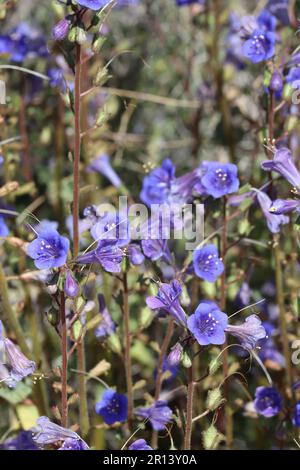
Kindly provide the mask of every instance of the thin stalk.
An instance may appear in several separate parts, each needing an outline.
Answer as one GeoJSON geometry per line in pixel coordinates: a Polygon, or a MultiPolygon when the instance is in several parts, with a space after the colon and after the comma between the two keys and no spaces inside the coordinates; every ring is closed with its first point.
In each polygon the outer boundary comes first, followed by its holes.
{"type": "MultiPolygon", "coordinates": [[[[73,256],[76,260],[79,250],[79,229],[78,225],[79,217],[79,171],[81,147],[81,88],[82,72],[81,53],[82,55],[81,45],[76,44],[75,75],[74,100],[74,155],[73,178],[73,256]]],[[[85,437],[89,429],[89,421],[87,397],[86,379],[83,373],[78,376],[80,409],[80,427],[83,437],[85,437]]],[[[82,338],[77,348],[77,368],[82,371],[85,371],[85,359],[84,338],[82,338]]]]}
{"type": "Polygon", "coordinates": [[[22,148],[23,166],[23,170],[25,181],[29,182],[33,179],[31,159],[30,158],[30,147],[26,123],[26,105],[25,100],[26,86],[26,82],[24,79],[22,85],[22,90],[20,98],[19,120],[20,134],[21,135],[23,150],[22,148]]]}
{"type": "MultiPolygon", "coordinates": [[[[225,432],[226,438],[227,448],[231,448],[233,437],[233,423],[231,410],[228,404],[229,396],[228,383],[229,382],[225,381],[224,386],[224,397],[226,401],[225,410],[225,432]]],[[[227,202],[225,197],[223,203],[223,226],[221,234],[221,257],[225,267],[225,257],[227,249],[227,202]]],[[[222,311],[226,312],[226,271],[225,268],[221,276],[221,285],[220,306],[222,311]]],[[[224,344],[223,365],[223,370],[224,378],[228,377],[229,370],[228,357],[227,340],[224,344]]]]}
{"type": "MultiPolygon", "coordinates": [[[[279,321],[282,340],[283,353],[285,358],[286,365],[285,370],[286,385],[288,388],[288,395],[291,395],[292,385],[292,378],[291,361],[289,343],[285,311],[285,307],[283,285],[283,280],[281,262],[280,242],[280,238],[274,234],[273,237],[273,250],[275,261],[275,272],[276,294],[276,298],[279,311],[279,321]]],[[[268,115],[268,127],[269,147],[273,145],[274,133],[274,109],[275,101],[274,94],[271,90],[269,98],[268,115]]],[[[271,175],[269,192],[272,198],[273,186],[272,174],[271,175]]],[[[268,149],[267,154],[269,159],[273,157],[271,150],[268,149]]]]}
{"type": "MultiPolygon", "coordinates": [[[[155,393],[154,397],[156,402],[158,400],[160,395],[162,383],[163,369],[163,363],[166,356],[171,339],[173,335],[174,329],[174,321],[172,317],[170,317],[166,332],[161,348],[159,356],[157,371],[155,386],[155,393]]],[[[158,435],[158,431],[153,431],[151,443],[153,448],[157,448],[158,435]]]]}
{"type": "Polygon", "coordinates": [[[125,272],[123,276],[123,301],[124,319],[125,345],[125,367],[127,388],[128,406],[128,427],[130,431],[132,429],[133,415],[133,393],[132,370],[132,364],[130,350],[131,352],[131,338],[129,320],[130,320],[129,307],[129,297],[128,286],[127,273],[125,272]]]}
{"type": "Polygon", "coordinates": [[[193,364],[188,370],[187,374],[188,376],[187,398],[186,419],[186,424],[184,440],[184,446],[183,450],[191,450],[192,427],[193,419],[193,403],[194,391],[193,368],[193,364]]]}
{"type": "Polygon", "coordinates": [[[67,384],[67,373],[68,363],[67,340],[67,330],[65,308],[65,296],[64,292],[60,292],[60,316],[61,338],[61,348],[62,358],[61,381],[61,416],[61,423],[63,427],[68,427],[68,407],[67,384]]]}

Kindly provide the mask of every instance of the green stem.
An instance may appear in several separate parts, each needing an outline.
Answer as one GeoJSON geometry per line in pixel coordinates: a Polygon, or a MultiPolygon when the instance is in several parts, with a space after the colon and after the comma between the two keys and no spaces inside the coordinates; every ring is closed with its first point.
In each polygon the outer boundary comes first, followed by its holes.
{"type": "Polygon", "coordinates": [[[125,359],[126,377],[127,387],[128,409],[128,427],[131,432],[133,421],[133,392],[132,371],[131,348],[130,320],[129,307],[129,296],[128,287],[127,274],[125,271],[123,278],[123,291],[124,300],[123,298],[124,321],[125,343],[125,359]]]}
{"type": "Polygon", "coordinates": [[[188,370],[188,378],[187,397],[186,420],[186,424],[184,440],[184,446],[183,450],[191,450],[192,427],[193,419],[193,403],[194,391],[193,368],[193,364],[188,370]]]}

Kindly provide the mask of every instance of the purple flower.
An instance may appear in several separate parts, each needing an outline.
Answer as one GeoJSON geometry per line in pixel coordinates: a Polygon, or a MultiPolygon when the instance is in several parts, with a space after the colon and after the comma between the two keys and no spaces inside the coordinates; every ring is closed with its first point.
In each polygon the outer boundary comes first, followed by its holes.
{"type": "Polygon", "coordinates": [[[283,89],[283,80],[281,72],[279,70],[275,70],[272,75],[270,81],[269,88],[276,93],[281,93],[283,89]]]}
{"type": "Polygon", "coordinates": [[[287,76],[286,77],[286,82],[290,84],[294,89],[300,89],[300,67],[293,67],[295,68],[291,68],[287,76]]]}
{"type": "Polygon", "coordinates": [[[220,311],[219,307],[213,301],[203,301],[198,306],[194,314],[188,318],[187,323],[188,328],[200,345],[216,344],[220,345],[225,342],[225,332],[228,322],[228,318],[226,314],[220,311]]]}
{"type": "Polygon", "coordinates": [[[262,386],[257,388],[255,394],[254,407],[257,413],[267,418],[270,418],[278,414],[281,410],[283,406],[283,400],[281,396],[275,388],[271,387],[264,387],[262,386]]]}
{"type": "Polygon", "coordinates": [[[156,296],[148,297],[146,300],[148,307],[152,309],[161,309],[167,312],[180,324],[186,324],[186,316],[184,311],[180,304],[179,298],[182,291],[182,288],[180,284],[177,280],[173,280],[170,284],[165,283],[161,283],[158,292],[156,296]]]}
{"type": "Polygon", "coordinates": [[[10,59],[15,62],[23,62],[28,57],[38,56],[43,57],[48,57],[48,52],[45,39],[42,35],[40,31],[25,22],[20,22],[18,26],[10,31],[5,35],[0,37],[0,54],[6,54],[10,55],[10,59]]]}
{"type": "Polygon", "coordinates": [[[150,172],[149,175],[144,178],[143,185],[140,197],[143,202],[150,207],[154,204],[168,204],[170,205],[175,204],[182,205],[189,201],[195,186],[200,180],[201,173],[199,169],[194,170],[178,178],[175,177],[175,167],[170,159],[164,159],[161,166],[150,172]]]}
{"type": "Polygon", "coordinates": [[[269,229],[272,233],[278,233],[280,230],[280,225],[289,223],[289,219],[287,216],[283,215],[277,215],[269,211],[272,205],[272,202],[268,195],[262,191],[256,190],[257,192],[257,199],[265,217],[267,222],[267,225],[269,229]]]}
{"type": "Polygon", "coordinates": [[[110,425],[116,422],[122,422],[126,421],[127,417],[128,409],[128,401],[126,396],[118,393],[111,389],[108,389],[103,393],[102,400],[95,405],[95,410],[97,414],[101,415],[105,423],[110,425]]]}
{"type": "Polygon", "coordinates": [[[62,70],[56,67],[57,68],[53,67],[47,71],[47,74],[49,78],[49,85],[53,88],[59,88],[62,93],[65,93],[67,90],[67,84],[64,77],[63,72],[62,70]]]}
{"type": "Polygon", "coordinates": [[[53,27],[52,32],[52,36],[54,40],[60,41],[64,39],[67,35],[69,30],[70,22],[68,19],[65,18],[61,20],[53,27]]]}
{"type": "Polygon", "coordinates": [[[1,381],[4,381],[8,386],[13,387],[20,381],[24,378],[32,374],[36,370],[36,366],[35,362],[30,360],[21,352],[20,348],[13,343],[9,338],[4,337],[3,332],[3,325],[0,320],[0,358],[2,353],[4,353],[6,359],[4,364],[1,363],[1,381]],[[10,367],[8,372],[6,366],[10,367]]]}
{"type": "Polygon", "coordinates": [[[267,171],[274,171],[278,173],[286,179],[292,186],[296,188],[300,188],[300,173],[293,162],[292,155],[291,151],[287,148],[281,148],[276,151],[274,155],[273,160],[267,160],[262,163],[262,168],[267,171]]]}
{"type": "Polygon", "coordinates": [[[288,200],[279,199],[275,199],[277,200],[272,201],[272,204],[269,210],[272,213],[278,215],[284,214],[293,211],[300,212],[300,201],[298,200],[286,199],[288,200]]]}
{"type": "Polygon", "coordinates": [[[95,11],[98,10],[104,6],[111,2],[111,0],[77,0],[77,3],[82,6],[90,9],[95,11]]]}
{"type": "Polygon", "coordinates": [[[206,0],[176,0],[176,5],[180,7],[194,4],[204,4],[206,0]]]}
{"type": "Polygon", "coordinates": [[[147,258],[151,259],[152,261],[156,261],[160,259],[162,259],[168,263],[172,261],[171,253],[170,252],[167,241],[166,239],[147,239],[141,241],[143,251],[147,258]]]}
{"type": "Polygon", "coordinates": [[[79,264],[91,264],[93,263],[100,264],[103,268],[105,270],[112,273],[117,273],[121,272],[121,264],[124,254],[122,250],[116,243],[109,240],[103,240],[98,243],[97,248],[86,253],[78,257],[76,261],[79,264]]]}
{"type": "Polygon", "coordinates": [[[196,249],[193,253],[193,264],[194,270],[197,276],[206,281],[211,282],[215,282],[218,277],[222,274],[224,270],[224,265],[220,258],[219,260],[217,248],[212,243],[201,248],[196,249]]]}
{"type": "Polygon", "coordinates": [[[43,447],[48,445],[55,444],[61,441],[65,441],[68,439],[81,441],[80,436],[73,431],[60,426],[56,424],[51,422],[48,417],[42,416],[37,419],[37,427],[32,429],[33,439],[38,446],[43,447]]]}
{"type": "Polygon", "coordinates": [[[238,338],[244,347],[249,350],[255,349],[257,342],[261,339],[265,338],[267,334],[265,329],[262,324],[261,320],[254,314],[246,318],[245,322],[240,325],[228,325],[225,330],[227,332],[238,338]]]}
{"type": "Polygon", "coordinates": [[[136,409],[136,414],[139,416],[149,420],[154,430],[157,431],[164,430],[167,424],[172,421],[172,411],[167,405],[166,401],[159,400],[149,407],[142,408],[136,409]]]}
{"type": "Polygon", "coordinates": [[[38,450],[38,448],[34,442],[32,436],[32,432],[30,431],[20,431],[17,435],[16,437],[7,440],[1,445],[0,446],[0,450],[38,450]]]}
{"type": "Polygon", "coordinates": [[[130,242],[130,227],[128,218],[127,214],[119,213],[116,214],[110,213],[99,219],[92,227],[90,231],[93,238],[97,241],[107,240],[114,243],[119,247],[123,247],[127,246],[130,242]]]}
{"type": "Polygon", "coordinates": [[[265,8],[273,15],[280,20],[282,24],[286,26],[290,24],[288,11],[289,1],[290,0],[269,0],[265,8]]]}
{"type": "Polygon", "coordinates": [[[167,360],[170,366],[178,366],[180,363],[183,353],[183,349],[182,345],[179,342],[175,344],[175,345],[171,350],[167,358],[167,360]]]}
{"type": "Polygon", "coordinates": [[[89,450],[89,448],[87,444],[82,440],[71,438],[66,438],[62,446],[57,450],[62,451],[66,451],[64,450],[71,451],[78,451],[89,450]]]}
{"type": "Polygon", "coordinates": [[[295,406],[295,408],[293,416],[293,423],[295,427],[300,427],[300,401],[298,401],[295,406]]]}
{"type": "Polygon", "coordinates": [[[112,319],[110,314],[105,304],[104,296],[101,294],[98,296],[99,308],[101,316],[101,323],[96,327],[95,331],[95,335],[98,339],[102,340],[106,338],[108,336],[114,333],[116,329],[116,325],[112,319]]]}
{"type": "Polygon", "coordinates": [[[242,306],[245,306],[249,304],[250,302],[251,294],[251,290],[248,283],[247,282],[243,282],[239,291],[238,290],[237,299],[237,303],[242,306]]]}
{"type": "Polygon", "coordinates": [[[143,439],[138,439],[131,444],[128,449],[131,450],[153,450],[153,448],[149,446],[145,440],[143,439]]]}
{"type": "Polygon", "coordinates": [[[140,247],[136,244],[132,243],[127,246],[128,257],[132,265],[136,266],[141,265],[144,261],[145,258],[140,247]]]}
{"type": "Polygon", "coordinates": [[[261,12],[257,18],[257,22],[260,28],[266,30],[264,31],[269,31],[274,32],[276,29],[277,21],[275,16],[271,14],[268,10],[265,9],[261,11],[261,12]]]}
{"type": "Polygon", "coordinates": [[[219,198],[227,194],[233,193],[238,190],[239,186],[239,180],[237,176],[238,169],[236,165],[228,163],[229,164],[223,164],[216,162],[205,162],[201,165],[201,169],[204,173],[201,179],[201,183],[205,190],[207,194],[215,198],[219,198]]]}
{"type": "Polygon", "coordinates": [[[74,298],[78,296],[79,292],[79,286],[70,269],[67,270],[65,281],[64,284],[64,291],[67,296],[71,298],[74,298]]]}
{"type": "Polygon", "coordinates": [[[0,215],[0,237],[7,237],[9,234],[9,230],[5,222],[5,221],[4,217],[0,215]]]}
{"type": "Polygon", "coordinates": [[[43,230],[38,233],[37,238],[30,243],[27,248],[27,253],[34,261],[35,266],[39,269],[59,268],[65,264],[66,262],[70,244],[68,239],[62,236],[55,230],[48,229],[50,230],[43,230]]]}
{"type": "Polygon", "coordinates": [[[252,34],[249,39],[246,40],[242,47],[242,51],[245,57],[249,59],[252,63],[258,63],[262,61],[270,59],[275,53],[275,49],[276,37],[274,33],[269,31],[265,31],[262,29],[256,29],[252,34]]]}
{"type": "Polygon", "coordinates": [[[118,188],[123,185],[122,184],[121,180],[112,167],[110,163],[110,159],[108,155],[104,154],[103,154],[93,160],[88,166],[87,168],[87,172],[97,172],[106,177],[111,183],[111,184],[117,188],[118,188]]]}

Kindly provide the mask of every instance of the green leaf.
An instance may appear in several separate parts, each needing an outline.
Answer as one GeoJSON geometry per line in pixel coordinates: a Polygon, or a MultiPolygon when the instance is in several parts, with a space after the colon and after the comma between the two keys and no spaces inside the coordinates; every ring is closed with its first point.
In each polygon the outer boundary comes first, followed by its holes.
{"type": "Polygon", "coordinates": [[[15,389],[4,388],[0,389],[0,397],[4,399],[14,406],[22,402],[23,401],[30,395],[31,391],[31,387],[26,384],[22,382],[19,382],[16,387],[15,389]]]}

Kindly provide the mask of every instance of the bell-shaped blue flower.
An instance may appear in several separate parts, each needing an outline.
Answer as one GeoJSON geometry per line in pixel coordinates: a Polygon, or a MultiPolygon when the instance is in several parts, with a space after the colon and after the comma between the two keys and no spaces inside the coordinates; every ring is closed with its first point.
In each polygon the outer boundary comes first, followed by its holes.
{"type": "Polygon", "coordinates": [[[267,222],[267,225],[271,233],[278,233],[280,230],[280,226],[288,223],[289,219],[286,215],[277,215],[271,212],[270,209],[272,206],[272,201],[267,194],[261,191],[256,190],[257,195],[257,199],[267,222]]]}
{"type": "Polygon", "coordinates": [[[126,396],[118,393],[111,389],[107,389],[103,394],[102,398],[100,402],[96,403],[95,408],[96,413],[102,416],[103,419],[106,424],[111,425],[117,422],[122,422],[126,421],[127,417],[128,409],[128,401],[126,396]]]}
{"type": "Polygon", "coordinates": [[[295,406],[293,417],[293,422],[294,426],[299,428],[300,426],[300,401],[298,401],[295,406]]]}
{"type": "Polygon", "coordinates": [[[228,322],[228,318],[226,314],[222,312],[214,302],[210,301],[203,301],[198,306],[194,314],[193,314],[188,318],[187,323],[188,328],[200,345],[217,344],[219,345],[225,343],[225,332],[228,322]]]}
{"type": "Polygon", "coordinates": [[[265,417],[266,418],[270,418],[278,414],[281,410],[283,406],[283,400],[280,394],[275,388],[271,387],[264,387],[262,386],[257,388],[255,394],[254,407],[257,413],[265,417]]]}
{"type": "Polygon", "coordinates": [[[34,442],[40,447],[44,447],[48,445],[55,444],[61,441],[74,440],[83,441],[78,434],[71,430],[58,425],[50,421],[48,417],[42,416],[37,419],[37,427],[32,429],[32,433],[34,442]]]}
{"type": "Polygon", "coordinates": [[[249,39],[246,40],[242,47],[242,51],[245,57],[249,59],[253,63],[258,63],[269,59],[274,56],[275,51],[276,37],[274,33],[269,31],[264,31],[264,29],[256,29],[252,34],[249,39]]]}
{"type": "Polygon", "coordinates": [[[55,230],[48,229],[50,230],[43,230],[38,232],[37,238],[30,243],[27,248],[27,253],[34,261],[35,266],[39,269],[43,269],[58,268],[64,265],[66,262],[70,244],[68,239],[62,236],[55,230]]]}
{"type": "Polygon", "coordinates": [[[269,210],[269,211],[274,214],[279,215],[295,211],[299,213],[300,211],[300,201],[298,200],[286,199],[287,200],[281,199],[277,199],[273,201],[269,210]]]}
{"type": "Polygon", "coordinates": [[[274,155],[273,160],[267,160],[262,163],[262,168],[267,171],[274,171],[278,173],[288,181],[294,188],[300,189],[300,173],[295,164],[293,160],[291,151],[287,148],[281,148],[276,151],[274,155]]]}
{"type": "Polygon", "coordinates": [[[172,421],[172,414],[173,416],[172,410],[168,407],[167,402],[162,400],[158,400],[152,405],[150,407],[140,408],[136,410],[136,414],[139,416],[149,420],[154,430],[157,431],[164,430],[167,424],[172,421]]]}
{"type": "Polygon", "coordinates": [[[97,248],[79,256],[76,260],[77,263],[82,265],[87,264],[91,264],[93,263],[100,264],[106,272],[117,273],[121,272],[121,263],[124,255],[123,251],[116,243],[109,240],[103,240],[98,243],[97,248]]]}
{"type": "Polygon", "coordinates": [[[153,450],[153,448],[147,444],[147,442],[143,439],[139,439],[135,441],[129,446],[128,450],[136,450],[134,451],[141,450],[153,450]]]}
{"type": "Polygon", "coordinates": [[[152,309],[161,309],[165,311],[171,315],[178,323],[186,325],[186,315],[181,305],[179,300],[182,290],[182,288],[180,284],[177,280],[173,280],[170,284],[165,283],[161,283],[158,292],[156,296],[148,297],[146,300],[148,307],[152,309]]]}
{"type": "Polygon", "coordinates": [[[210,244],[201,248],[195,249],[193,253],[193,264],[194,270],[197,276],[209,282],[215,282],[218,277],[223,273],[224,269],[224,265],[222,261],[218,256],[218,252],[216,246],[212,244],[210,244]]]}
{"type": "Polygon", "coordinates": [[[239,187],[239,180],[237,175],[238,171],[237,166],[231,163],[225,164],[220,163],[216,162],[204,162],[201,166],[201,168],[203,175],[201,179],[201,183],[205,190],[207,194],[215,198],[219,198],[225,195],[233,193],[237,191],[239,187]]]}
{"type": "Polygon", "coordinates": [[[111,165],[109,156],[107,154],[103,154],[93,160],[88,166],[87,169],[88,172],[97,172],[106,177],[111,183],[111,184],[117,188],[118,188],[123,185],[122,184],[121,180],[111,165]]]}
{"type": "Polygon", "coordinates": [[[267,334],[265,329],[259,317],[254,314],[246,318],[244,323],[240,325],[228,325],[225,330],[226,332],[231,334],[239,339],[241,343],[246,349],[251,350],[255,349],[258,341],[265,338],[267,334]]]}

